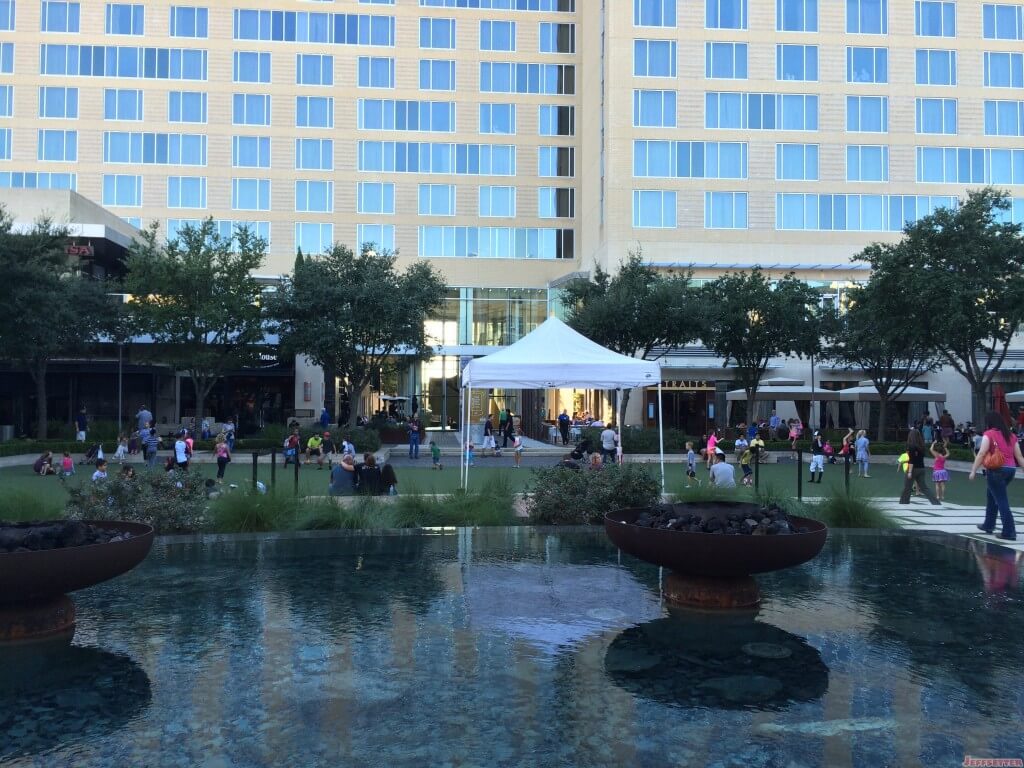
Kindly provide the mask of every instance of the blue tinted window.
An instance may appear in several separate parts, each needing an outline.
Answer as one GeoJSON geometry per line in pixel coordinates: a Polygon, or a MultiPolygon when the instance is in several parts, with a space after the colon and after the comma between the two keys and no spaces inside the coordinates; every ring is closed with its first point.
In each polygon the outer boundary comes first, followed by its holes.
{"type": "Polygon", "coordinates": [[[915,0],[915,34],[921,36],[956,37],[956,3],[937,0],[915,0]]]}
{"type": "Polygon", "coordinates": [[[516,104],[498,104],[484,103],[479,105],[479,132],[483,134],[499,134],[510,135],[516,133],[516,104]]]}
{"type": "Polygon", "coordinates": [[[817,0],[776,0],[776,27],[777,31],[802,32],[818,32],[818,13],[817,0]]]}
{"type": "Polygon", "coordinates": [[[732,29],[747,29],[748,24],[747,17],[747,0],[705,0],[705,26],[709,28],[732,29]]]}
{"type": "Polygon", "coordinates": [[[105,22],[105,33],[113,35],[144,35],[144,6],[140,4],[108,3],[106,7],[105,22]]]}
{"type": "Polygon", "coordinates": [[[986,135],[1007,136],[1014,136],[1018,137],[1024,135],[1024,101],[1007,101],[985,100],[984,105],[984,131],[986,135]]]}
{"type": "Polygon", "coordinates": [[[516,188],[511,186],[480,186],[478,196],[478,214],[482,217],[514,217],[516,213],[516,188]]]}
{"type": "Polygon", "coordinates": [[[455,19],[435,18],[421,18],[419,43],[421,48],[444,49],[455,49],[455,38],[456,24],[455,19]]]}
{"type": "Polygon", "coordinates": [[[888,132],[888,102],[887,97],[875,96],[847,96],[847,131],[858,132],[888,132]]]}
{"type": "Polygon", "coordinates": [[[889,151],[887,146],[863,145],[849,145],[847,149],[847,173],[846,180],[852,182],[884,182],[889,180],[889,151]]]}
{"type": "Polygon", "coordinates": [[[102,178],[102,205],[109,206],[138,207],[142,205],[142,176],[134,175],[106,174],[102,178]]]}
{"type": "Polygon", "coordinates": [[[481,51],[506,51],[510,52],[516,50],[516,23],[511,21],[504,21],[482,20],[480,24],[480,42],[479,47],[481,51]]]}
{"type": "Polygon", "coordinates": [[[1024,87],[1024,54],[1004,52],[985,52],[983,56],[984,66],[984,86],[989,87],[1005,87],[1020,88],[1024,87]]]}
{"type": "Polygon", "coordinates": [[[706,42],[705,47],[705,78],[744,79],[748,77],[747,69],[748,47],[746,43],[723,42],[706,42]]]}
{"type": "Polygon", "coordinates": [[[138,89],[104,89],[104,117],[108,120],[126,120],[139,121],[143,120],[143,92],[138,89]]]}
{"type": "MultiPolygon", "coordinates": [[[[66,2],[62,0],[42,0],[40,9],[41,13],[40,26],[42,32],[67,33],[78,33],[80,29],[80,2],[66,2]]],[[[3,15],[3,8],[0,4],[0,20],[3,15]]],[[[14,4],[12,1],[9,5],[13,8],[14,4]]]]}
{"type": "Polygon", "coordinates": [[[564,54],[571,54],[576,52],[575,24],[567,23],[541,22],[539,26],[539,51],[543,53],[564,54]]]}
{"type": "Polygon", "coordinates": [[[916,109],[915,124],[917,133],[924,134],[949,134],[953,135],[957,133],[957,99],[929,98],[917,98],[915,105],[916,109]]]}
{"type": "Polygon", "coordinates": [[[675,77],[677,62],[677,41],[657,40],[634,40],[634,76],[659,77],[675,77]]]}
{"type": "Polygon", "coordinates": [[[426,216],[455,216],[455,202],[456,190],[454,185],[444,184],[420,184],[418,188],[418,214],[426,216]]]}
{"type": "Polygon", "coordinates": [[[879,47],[847,47],[847,82],[854,83],[888,83],[888,78],[888,49],[879,47]]]}
{"type": "Polygon", "coordinates": [[[1003,4],[983,4],[983,35],[985,39],[1024,40],[1024,6],[1003,4]]]}
{"type": "MultiPolygon", "coordinates": [[[[40,87],[39,92],[39,117],[47,118],[77,119],[79,111],[79,94],[77,88],[69,87],[40,87]]],[[[9,98],[5,116],[11,116],[9,98]]]]}
{"type": "Polygon", "coordinates": [[[270,179],[233,178],[232,183],[232,208],[238,210],[270,210],[270,179]]]}
{"type": "Polygon", "coordinates": [[[633,190],[633,228],[675,228],[677,220],[676,212],[677,211],[676,191],[654,190],[633,190]]]}
{"type": "Polygon", "coordinates": [[[797,45],[781,44],[776,46],[777,62],[777,80],[811,81],[818,81],[818,47],[814,45],[797,45]]]}
{"type": "Polygon", "coordinates": [[[677,127],[676,102],[677,95],[675,91],[661,90],[634,90],[634,127],[677,127]]]}
{"type": "Polygon", "coordinates": [[[333,182],[320,180],[301,180],[295,182],[295,211],[302,212],[329,213],[334,211],[334,187],[333,182]]]}
{"type": "Polygon", "coordinates": [[[233,107],[232,114],[232,123],[238,125],[257,125],[266,126],[271,124],[271,96],[264,94],[247,94],[235,93],[232,98],[233,107]]]}
{"type": "Polygon", "coordinates": [[[261,168],[269,168],[271,164],[271,141],[269,137],[251,136],[233,136],[232,141],[232,167],[261,168]]]}
{"type": "Polygon", "coordinates": [[[419,78],[419,87],[423,90],[431,90],[452,91],[456,90],[455,67],[455,60],[446,60],[422,59],[420,63],[419,78]]]}
{"type": "Polygon", "coordinates": [[[167,208],[188,208],[205,209],[207,205],[207,181],[205,177],[185,176],[170,176],[167,180],[167,208]]]}
{"type": "Polygon", "coordinates": [[[941,85],[948,86],[957,84],[957,59],[955,51],[947,50],[925,50],[917,49],[916,54],[916,84],[921,85],[941,85]]]}
{"type": "Polygon", "coordinates": [[[676,27],[676,0],[633,0],[633,22],[635,26],[676,27]]]}
{"type": "Polygon", "coordinates": [[[78,158],[77,151],[78,145],[77,141],[78,137],[77,131],[71,130],[44,129],[38,131],[37,146],[37,160],[42,161],[65,162],[76,162],[78,158]]]}
{"type": "Polygon", "coordinates": [[[266,52],[242,51],[236,51],[233,55],[233,82],[269,83],[271,79],[271,54],[266,52]]]}
{"type": "Polygon", "coordinates": [[[168,95],[168,121],[184,123],[207,123],[207,94],[203,92],[189,91],[171,91],[168,95]]]}
{"type": "Polygon", "coordinates": [[[295,123],[296,127],[329,128],[334,127],[334,99],[330,97],[298,96],[296,100],[296,110],[295,123]]]}
{"type": "Polygon", "coordinates": [[[174,37],[197,38],[208,38],[208,9],[204,7],[172,6],[170,10],[170,36],[174,37]]]}
{"type": "Polygon", "coordinates": [[[296,54],[296,83],[302,85],[327,86],[334,85],[334,57],[330,55],[312,54],[296,54]]]}
{"type": "Polygon", "coordinates": [[[846,29],[847,33],[872,34],[887,34],[887,0],[846,0],[846,29]]]}
{"type": "Polygon", "coordinates": [[[738,192],[705,192],[705,207],[704,226],[708,229],[747,229],[747,194],[738,192]]]}
{"type": "Polygon", "coordinates": [[[301,138],[295,140],[295,168],[307,170],[333,170],[333,139],[326,139],[301,138]]]}
{"type": "Polygon", "coordinates": [[[819,147],[815,144],[776,144],[776,179],[781,180],[814,181],[819,180],[819,147]]]}
{"type": "Polygon", "coordinates": [[[395,88],[395,63],[393,58],[387,57],[373,57],[363,56],[358,58],[358,87],[395,88]]]}

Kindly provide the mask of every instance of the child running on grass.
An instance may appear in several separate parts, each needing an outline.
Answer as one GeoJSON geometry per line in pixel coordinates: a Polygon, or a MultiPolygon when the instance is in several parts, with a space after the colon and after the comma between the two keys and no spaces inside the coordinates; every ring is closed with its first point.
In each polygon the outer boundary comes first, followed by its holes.
{"type": "Polygon", "coordinates": [[[692,483],[700,487],[700,481],[697,477],[696,470],[696,455],[694,449],[694,443],[688,440],[685,445],[687,452],[687,487],[692,487],[692,483]]]}
{"type": "Polygon", "coordinates": [[[432,461],[432,469],[438,470],[442,470],[443,466],[441,463],[441,452],[440,447],[432,439],[429,444],[432,461]]]}
{"type": "Polygon", "coordinates": [[[753,483],[753,472],[751,468],[752,452],[749,446],[743,453],[740,458],[740,463],[743,474],[742,483],[745,486],[751,486],[753,483]]]}
{"type": "Polygon", "coordinates": [[[934,457],[933,474],[933,479],[936,489],[936,497],[941,503],[944,499],[946,485],[949,480],[949,473],[945,466],[949,454],[948,449],[944,441],[937,440],[932,442],[930,449],[930,453],[934,457]]]}

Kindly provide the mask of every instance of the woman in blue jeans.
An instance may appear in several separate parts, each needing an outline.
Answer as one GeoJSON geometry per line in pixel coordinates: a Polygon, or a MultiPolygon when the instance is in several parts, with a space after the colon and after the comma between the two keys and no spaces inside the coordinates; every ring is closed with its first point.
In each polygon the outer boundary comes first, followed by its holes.
{"type": "Polygon", "coordinates": [[[987,413],[986,428],[969,476],[969,480],[974,480],[987,455],[994,449],[998,449],[1003,456],[1003,467],[995,469],[986,469],[987,489],[986,512],[985,522],[976,526],[985,533],[992,534],[995,528],[997,511],[1002,522],[1002,530],[995,538],[1012,541],[1016,539],[1015,525],[1008,499],[1007,486],[1014,479],[1016,467],[1024,467],[1024,457],[1017,442],[1002,416],[994,411],[987,413]]]}

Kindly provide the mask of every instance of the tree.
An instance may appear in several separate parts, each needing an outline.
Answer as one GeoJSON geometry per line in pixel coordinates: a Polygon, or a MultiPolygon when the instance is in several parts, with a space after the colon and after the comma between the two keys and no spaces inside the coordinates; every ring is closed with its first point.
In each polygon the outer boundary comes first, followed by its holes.
{"type": "Polygon", "coordinates": [[[950,366],[966,379],[972,390],[974,421],[980,420],[988,409],[989,388],[1006,356],[1013,338],[1024,320],[1024,243],[1021,225],[1009,222],[1010,198],[1002,191],[988,188],[972,191],[956,209],[941,208],[904,228],[904,247],[897,250],[869,250],[862,255],[876,273],[902,281],[908,296],[917,297],[889,316],[891,322],[923,329],[942,362],[950,366]]]}
{"type": "Polygon", "coordinates": [[[51,360],[80,354],[113,326],[117,303],[107,294],[103,283],[81,273],[73,259],[66,254],[67,231],[47,220],[39,220],[30,231],[23,233],[14,232],[12,219],[0,209],[0,304],[5,308],[0,317],[0,354],[26,370],[34,383],[36,395],[36,437],[46,439],[48,418],[46,377],[51,360]]]}
{"type": "Polygon", "coordinates": [[[780,356],[811,354],[819,348],[822,327],[818,307],[818,292],[790,274],[773,283],[756,267],[751,273],[741,272],[723,276],[704,286],[705,297],[701,338],[705,345],[723,360],[723,367],[735,366],[737,383],[746,391],[748,414],[754,414],[759,384],[771,360],[780,356]]]}
{"type": "Polygon", "coordinates": [[[264,338],[261,284],[252,276],[264,265],[267,243],[246,227],[239,227],[232,237],[221,236],[211,218],[197,225],[186,225],[180,229],[176,238],[162,244],[158,242],[156,224],[145,230],[130,250],[125,288],[134,297],[130,304],[130,313],[135,331],[153,336],[154,346],[151,354],[154,358],[188,374],[194,386],[197,418],[202,418],[206,399],[216,382],[229,372],[252,363],[264,338]]]}
{"type": "Polygon", "coordinates": [[[269,305],[284,347],[345,378],[345,389],[350,405],[349,426],[355,426],[358,399],[389,358],[400,352],[410,361],[427,359],[433,351],[428,342],[425,327],[426,318],[443,304],[446,288],[444,280],[429,262],[416,261],[401,272],[396,267],[397,255],[388,251],[376,252],[369,243],[357,254],[344,245],[336,244],[330,251],[318,256],[307,256],[281,287],[269,305]]]}
{"type": "MultiPolygon", "coordinates": [[[[829,334],[826,356],[844,366],[861,369],[866,377],[871,380],[879,396],[878,441],[885,441],[889,406],[920,376],[937,366],[936,354],[921,324],[902,321],[906,308],[920,303],[920,296],[912,293],[914,286],[910,285],[897,273],[881,271],[873,274],[867,283],[848,292],[849,304],[847,310],[838,318],[833,333],[829,334]]],[[[903,258],[897,253],[908,246],[905,241],[897,244],[871,244],[857,258],[873,261],[903,258]]]]}
{"type": "MultiPolygon", "coordinates": [[[[592,280],[570,282],[563,290],[563,301],[568,309],[568,322],[576,330],[602,346],[624,355],[651,360],[663,356],[670,349],[696,341],[699,336],[699,292],[690,285],[690,274],[668,277],[643,261],[641,253],[632,251],[614,276],[596,266],[592,280]]],[[[624,413],[629,400],[630,390],[625,390],[621,409],[624,413]]]]}

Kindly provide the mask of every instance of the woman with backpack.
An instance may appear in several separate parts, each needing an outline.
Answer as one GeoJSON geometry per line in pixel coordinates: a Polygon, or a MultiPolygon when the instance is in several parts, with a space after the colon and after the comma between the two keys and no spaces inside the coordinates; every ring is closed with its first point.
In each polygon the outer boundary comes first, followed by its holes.
{"type": "Polygon", "coordinates": [[[986,429],[969,475],[969,480],[974,480],[978,469],[984,466],[986,477],[986,513],[984,522],[976,527],[988,534],[994,533],[997,511],[1002,523],[1002,530],[995,538],[1011,541],[1016,540],[1015,523],[1009,504],[1007,487],[1014,478],[1017,466],[1024,467],[1024,456],[1001,414],[992,410],[986,417],[986,429]]]}

